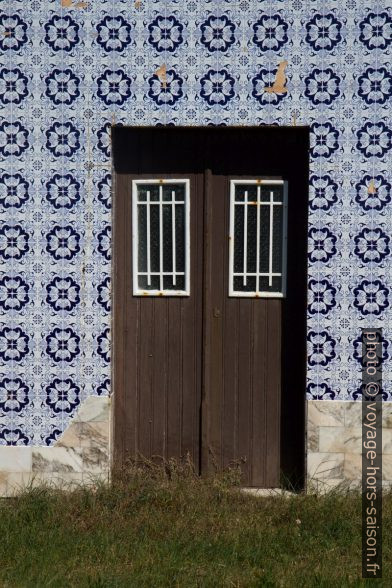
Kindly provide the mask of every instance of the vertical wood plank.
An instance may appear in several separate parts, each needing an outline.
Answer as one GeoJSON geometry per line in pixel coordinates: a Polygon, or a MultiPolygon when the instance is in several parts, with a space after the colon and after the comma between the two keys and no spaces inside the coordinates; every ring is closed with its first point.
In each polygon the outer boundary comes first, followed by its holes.
{"type": "Polygon", "coordinates": [[[251,385],[252,380],[251,365],[251,334],[252,330],[251,317],[251,301],[243,298],[238,299],[239,311],[239,318],[238,341],[239,348],[238,359],[239,363],[238,376],[238,385],[240,392],[239,396],[238,415],[238,446],[239,458],[247,460],[242,464],[243,478],[244,485],[252,485],[251,474],[251,458],[252,428],[253,424],[252,413],[252,408],[251,385]]]}
{"type": "Polygon", "coordinates": [[[222,469],[223,464],[222,439],[222,428],[224,396],[223,376],[224,352],[224,321],[223,317],[224,285],[226,268],[223,262],[225,237],[224,192],[222,185],[224,178],[213,174],[208,185],[209,190],[205,195],[206,205],[209,209],[210,223],[208,258],[210,277],[205,289],[205,318],[209,334],[208,351],[206,351],[206,359],[209,363],[208,370],[209,376],[208,399],[209,408],[208,417],[208,448],[209,470],[213,472],[214,468],[222,469]]]}
{"type": "Polygon", "coordinates": [[[210,294],[212,281],[212,260],[211,256],[212,250],[212,202],[211,197],[212,183],[212,174],[210,168],[205,168],[204,173],[204,229],[203,233],[204,243],[204,253],[203,257],[204,261],[203,276],[203,326],[202,339],[203,343],[202,370],[202,397],[201,420],[201,471],[206,474],[210,473],[213,469],[213,465],[211,461],[210,446],[210,436],[212,408],[211,399],[211,326],[212,303],[210,294]]]}
{"type": "Polygon", "coordinates": [[[183,313],[184,327],[183,352],[182,372],[183,376],[182,385],[183,406],[182,413],[181,455],[185,457],[188,452],[198,473],[200,469],[200,435],[202,360],[202,326],[203,248],[204,181],[203,174],[194,174],[191,186],[191,262],[191,297],[190,304],[184,305],[183,313]]]}
{"type": "Polygon", "coordinates": [[[154,329],[155,299],[146,296],[140,304],[139,339],[139,356],[138,373],[138,428],[137,452],[144,456],[151,458],[152,452],[152,409],[153,358],[155,327],[154,329]]]}
{"type": "Polygon", "coordinates": [[[239,342],[238,338],[239,320],[239,309],[238,300],[228,297],[229,285],[229,233],[230,205],[230,184],[228,175],[222,177],[217,189],[220,194],[221,221],[224,227],[222,246],[222,261],[218,258],[217,262],[222,264],[223,270],[222,297],[223,353],[222,372],[223,389],[222,424],[222,466],[225,468],[233,465],[238,458],[238,412],[239,390],[239,364],[238,360],[239,342]]]}
{"type": "Polygon", "coordinates": [[[275,487],[279,486],[280,468],[280,409],[281,384],[281,311],[282,305],[280,300],[271,298],[268,302],[267,320],[268,344],[266,356],[267,372],[267,384],[266,389],[268,417],[266,423],[266,435],[265,454],[266,458],[265,483],[267,487],[275,487]],[[273,369],[269,368],[273,365],[273,369]]]}
{"type": "Polygon", "coordinates": [[[174,298],[170,300],[169,310],[168,331],[169,350],[168,355],[168,388],[167,411],[167,430],[166,435],[167,457],[172,457],[179,458],[181,454],[181,423],[182,401],[182,366],[183,350],[182,352],[184,324],[183,323],[183,300],[174,298]]]}
{"type": "Polygon", "coordinates": [[[166,416],[168,392],[168,356],[169,352],[168,337],[168,310],[170,302],[167,298],[162,300],[153,302],[160,302],[154,305],[154,334],[152,342],[152,355],[150,364],[152,373],[152,438],[151,453],[152,457],[163,458],[166,453],[166,416]]]}
{"type": "Polygon", "coordinates": [[[252,402],[253,406],[252,418],[253,420],[253,440],[251,462],[252,460],[252,483],[257,486],[261,486],[265,484],[266,451],[267,443],[267,422],[269,418],[269,399],[267,394],[266,385],[269,369],[275,369],[267,364],[266,357],[268,334],[266,317],[268,300],[255,300],[253,308],[254,313],[253,330],[253,347],[252,364],[253,398],[252,402]]]}

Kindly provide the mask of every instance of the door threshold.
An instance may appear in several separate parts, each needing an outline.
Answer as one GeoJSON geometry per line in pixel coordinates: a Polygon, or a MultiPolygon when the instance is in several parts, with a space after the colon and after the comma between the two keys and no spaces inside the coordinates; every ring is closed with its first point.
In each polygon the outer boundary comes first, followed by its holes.
{"type": "Polygon", "coordinates": [[[281,488],[268,488],[246,487],[242,487],[240,490],[245,493],[248,494],[259,497],[271,497],[284,496],[286,497],[295,496],[295,493],[281,488]]]}

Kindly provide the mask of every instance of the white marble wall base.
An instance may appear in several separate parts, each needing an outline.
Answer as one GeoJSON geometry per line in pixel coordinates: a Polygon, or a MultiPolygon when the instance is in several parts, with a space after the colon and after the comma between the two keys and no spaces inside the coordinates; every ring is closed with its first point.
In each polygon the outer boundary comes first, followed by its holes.
{"type": "MultiPolygon", "coordinates": [[[[343,401],[311,400],[307,403],[307,492],[322,492],[332,489],[346,489],[360,487],[362,471],[362,406],[361,401],[343,401]]],[[[387,487],[392,486],[392,402],[384,402],[382,414],[382,440],[383,454],[382,458],[383,476],[383,486],[387,487]]]]}
{"type": "Polygon", "coordinates": [[[82,405],[68,428],[52,447],[46,447],[4,446],[0,448],[0,496],[6,497],[14,495],[27,486],[35,486],[46,484],[50,486],[71,488],[77,485],[88,485],[109,481],[110,467],[110,398],[90,396],[82,405]]]}
{"type": "MultiPolygon", "coordinates": [[[[38,485],[43,483],[71,487],[77,484],[93,484],[99,481],[109,482],[110,474],[110,399],[106,397],[95,397],[91,396],[84,402],[68,428],[52,447],[0,446],[0,496],[10,496],[27,485],[38,485]]],[[[361,429],[362,407],[361,402],[312,400],[307,403],[308,410],[307,425],[307,492],[322,492],[332,489],[342,489],[358,487],[361,480],[361,429]]],[[[385,402],[383,406],[383,485],[387,487],[392,486],[392,402],[385,402]]]]}

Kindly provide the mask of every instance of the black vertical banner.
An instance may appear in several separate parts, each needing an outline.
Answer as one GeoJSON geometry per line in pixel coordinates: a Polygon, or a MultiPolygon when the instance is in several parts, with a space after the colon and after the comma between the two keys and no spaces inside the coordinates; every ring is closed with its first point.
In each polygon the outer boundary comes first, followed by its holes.
{"type": "Polygon", "coordinates": [[[382,573],[382,344],[382,329],[362,329],[362,578],[382,578],[382,573]]]}

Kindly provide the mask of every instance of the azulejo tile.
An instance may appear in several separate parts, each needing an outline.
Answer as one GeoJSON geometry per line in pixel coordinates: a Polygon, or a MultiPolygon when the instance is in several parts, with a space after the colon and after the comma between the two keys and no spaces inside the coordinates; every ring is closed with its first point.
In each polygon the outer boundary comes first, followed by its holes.
{"type": "MultiPolygon", "coordinates": [[[[3,327],[24,328],[32,343],[16,365],[1,357],[4,378],[20,379],[33,396],[56,380],[71,379],[84,399],[86,394],[108,395],[110,384],[110,360],[108,342],[110,315],[108,280],[111,262],[110,125],[114,123],[145,125],[169,124],[298,124],[311,126],[309,225],[308,397],[336,402],[355,397],[358,401],[359,365],[352,346],[365,322],[386,327],[391,318],[388,266],[391,246],[386,238],[391,194],[389,173],[392,150],[392,129],[387,116],[392,90],[387,65],[390,61],[392,16],[382,3],[366,0],[304,2],[299,0],[187,3],[144,0],[139,4],[124,1],[89,3],[87,9],[62,8],[59,1],[45,2],[9,2],[0,19],[0,48],[4,57],[0,72],[0,158],[0,197],[1,231],[18,231],[18,248],[3,247],[0,233],[1,278],[16,280],[17,296],[12,302],[0,295],[3,327]],[[73,357],[56,360],[53,339],[48,355],[46,338],[59,330],[74,329],[73,357]],[[284,78],[288,92],[267,92],[285,61],[284,78]],[[60,303],[56,295],[60,281],[68,280],[69,296],[60,303]],[[162,86],[155,71],[166,65],[166,89],[162,86]]],[[[53,404],[41,410],[32,401],[18,411],[1,411],[0,443],[54,444],[72,420],[73,411],[53,404]]],[[[12,285],[1,281],[2,292],[12,285]]]]}

